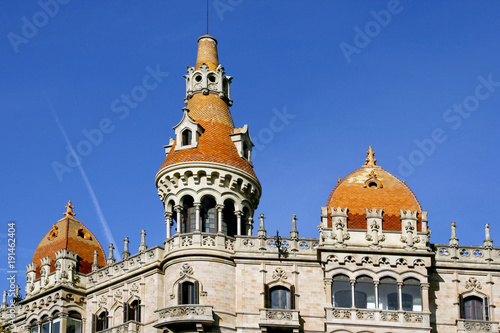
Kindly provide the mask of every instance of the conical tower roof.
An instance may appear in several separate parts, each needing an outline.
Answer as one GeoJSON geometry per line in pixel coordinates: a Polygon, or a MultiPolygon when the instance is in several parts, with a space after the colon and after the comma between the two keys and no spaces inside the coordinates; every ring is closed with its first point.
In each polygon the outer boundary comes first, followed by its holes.
{"type": "MultiPolygon", "coordinates": [[[[179,150],[177,148],[179,137],[175,140],[160,169],[161,170],[174,164],[186,162],[207,162],[218,163],[234,167],[246,172],[257,179],[256,175],[251,164],[239,154],[237,149],[230,136],[242,129],[235,128],[229,108],[228,100],[223,98],[218,94],[208,91],[195,91],[187,100],[187,106],[189,118],[200,125],[205,131],[200,135],[197,147],[179,150]]],[[[196,63],[195,71],[202,69],[204,64],[208,67],[208,71],[222,71],[218,60],[217,47],[217,41],[211,35],[204,35],[198,39],[198,53],[196,63]]]]}

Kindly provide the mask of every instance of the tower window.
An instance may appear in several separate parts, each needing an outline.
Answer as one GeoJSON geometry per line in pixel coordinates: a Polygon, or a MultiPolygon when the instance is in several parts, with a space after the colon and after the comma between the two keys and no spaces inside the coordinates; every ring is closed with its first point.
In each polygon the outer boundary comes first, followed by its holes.
{"type": "Polygon", "coordinates": [[[489,320],[487,302],[487,298],[483,298],[476,296],[468,296],[463,299],[462,304],[462,315],[463,319],[474,320],[489,320]]]}
{"type": "Polygon", "coordinates": [[[243,145],[243,158],[247,160],[249,160],[249,151],[248,146],[246,142],[244,142],[243,145]]]}
{"type": "Polygon", "coordinates": [[[180,305],[185,304],[199,304],[198,295],[199,284],[197,281],[193,282],[187,281],[179,284],[179,303],[180,305]]]}
{"type": "Polygon", "coordinates": [[[344,275],[338,275],[333,278],[332,291],[332,302],[334,307],[350,308],[352,305],[352,293],[350,281],[348,276],[344,275]]]}
{"type": "Polygon", "coordinates": [[[191,130],[187,129],[182,132],[182,146],[187,146],[192,144],[192,134],[191,130]]]}
{"type": "Polygon", "coordinates": [[[134,300],[130,305],[127,303],[124,304],[124,322],[131,321],[141,322],[140,300],[134,300]]]}
{"type": "Polygon", "coordinates": [[[107,311],[103,311],[96,319],[96,331],[101,331],[107,329],[108,329],[108,315],[107,311]]]}
{"type": "Polygon", "coordinates": [[[270,308],[275,309],[291,309],[291,294],[289,289],[285,287],[281,286],[277,286],[269,289],[269,302],[270,308]]]}

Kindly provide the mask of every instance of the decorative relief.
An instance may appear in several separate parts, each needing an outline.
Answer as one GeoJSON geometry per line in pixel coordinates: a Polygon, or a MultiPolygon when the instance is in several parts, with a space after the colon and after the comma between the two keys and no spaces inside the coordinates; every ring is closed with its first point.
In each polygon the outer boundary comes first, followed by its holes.
{"type": "Polygon", "coordinates": [[[407,260],[403,258],[398,258],[396,261],[396,266],[408,266],[407,260]]]}
{"type": "Polygon", "coordinates": [[[52,240],[57,237],[59,232],[58,229],[58,228],[55,223],[54,223],[52,228],[50,229],[48,239],[49,241],[52,240]]]}
{"type": "Polygon", "coordinates": [[[347,256],[344,259],[344,263],[347,264],[349,263],[354,264],[356,263],[356,261],[353,256],[349,256],[351,255],[347,256]]]}
{"type": "Polygon", "coordinates": [[[365,265],[371,265],[373,264],[373,260],[372,258],[367,256],[368,257],[363,257],[361,261],[362,264],[365,265]]]}
{"type": "Polygon", "coordinates": [[[254,242],[250,239],[243,239],[242,243],[244,247],[253,247],[255,246],[254,242]]]}
{"type": "Polygon", "coordinates": [[[286,271],[285,271],[281,268],[279,267],[275,269],[272,275],[272,278],[275,280],[286,280],[288,277],[286,271]]]}
{"type": "Polygon", "coordinates": [[[114,297],[117,300],[122,300],[123,295],[121,290],[117,290],[116,292],[115,290],[114,297]]]}
{"type": "Polygon", "coordinates": [[[481,290],[482,288],[481,283],[474,277],[472,277],[467,280],[469,281],[466,281],[465,288],[468,290],[472,290],[476,289],[477,290],[481,290]]]}
{"type": "Polygon", "coordinates": [[[130,288],[131,293],[136,294],[140,293],[139,292],[139,288],[137,284],[135,283],[134,282],[130,288]]]}
{"type": "Polygon", "coordinates": [[[99,301],[99,305],[103,307],[107,304],[107,297],[103,295],[103,296],[100,297],[99,301]]]}
{"type": "Polygon", "coordinates": [[[375,318],[374,311],[372,310],[358,310],[360,309],[356,310],[356,318],[362,320],[374,320],[375,318]]]}
{"type": "Polygon", "coordinates": [[[421,259],[415,259],[413,263],[413,266],[418,267],[423,267],[425,266],[425,262],[421,259]]]}
{"type": "Polygon", "coordinates": [[[234,241],[232,240],[227,239],[225,243],[225,248],[228,250],[232,250],[230,251],[234,250],[234,241]]]}
{"type": "Polygon", "coordinates": [[[389,259],[385,257],[381,257],[378,262],[379,265],[385,265],[389,266],[390,265],[390,261],[389,259]]]}
{"type": "Polygon", "coordinates": [[[404,320],[405,322],[409,322],[422,323],[423,321],[423,315],[419,313],[405,313],[404,316],[404,320]]]}
{"type": "Polygon", "coordinates": [[[191,237],[183,237],[182,240],[182,245],[183,247],[190,246],[193,244],[193,241],[191,237]]]}
{"type": "Polygon", "coordinates": [[[399,320],[399,316],[398,312],[393,312],[383,311],[380,317],[381,321],[398,322],[399,320]]]}
{"type": "Polygon", "coordinates": [[[266,313],[266,319],[273,320],[291,320],[294,318],[293,317],[292,313],[288,311],[274,310],[267,310],[266,313]]]}
{"type": "Polygon", "coordinates": [[[202,245],[204,246],[208,246],[212,247],[216,245],[215,241],[215,237],[209,236],[203,236],[202,245]]]}
{"type": "Polygon", "coordinates": [[[487,322],[478,322],[468,321],[464,321],[464,328],[468,331],[480,331],[491,332],[491,324],[487,322]]]}
{"type": "Polygon", "coordinates": [[[349,310],[337,309],[333,309],[332,314],[333,318],[340,319],[350,319],[351,317],[351,311],[349,310]]]}
{"type": "Polygon", "coordinates": [[[339,261],[337,256],[335,255],[329,255],[328,257],[327,255],[326,261],[327,263],[332,262],[337,262],[339,261]]]}
{"type": "Polygon", "coordinates": [[[181,307],[167,308],[169,309],[160,310],[158,313],[159,319],[163,319],[171,317],[183,317],[197,315],[209,315],[206,310],[210,310],[209,308],[200,306],[179,306],[181,307]]]}
{"type": "Polygon", "coordinates": [[[184,263],[181,268],[180,273],[180,275],[181,277],[188,276],[192,275],[194,272],[193,268],[187,263],[184,263]]]}

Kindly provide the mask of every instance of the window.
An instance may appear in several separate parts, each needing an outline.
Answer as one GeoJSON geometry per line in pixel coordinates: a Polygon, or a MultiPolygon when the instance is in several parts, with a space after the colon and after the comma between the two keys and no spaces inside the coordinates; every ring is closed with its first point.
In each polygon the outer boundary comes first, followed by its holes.
{"type": "Polygon", "coordinates": [[[182,220],[181,231],[183,233],[195,232],[196,222],[196,209],[194,206],[194,200],[191,196],[187,196],[183,198],[182,220]]]}
{"type": "Polygon", "coordinates": [[[106,311],[102,311],[95,319],[95,331],[101,331],[107,329],[108,329],[108,312],[106,311]]]}
{"type": "Polygon", "coordinates": [[[66,331],[66,333],[81,333],[82,331],[81,315],[77,312],[73,311],[70,311],[68,315],[66,331]]]}
{"type": "Polygon", "coordinates": [[[386,310],[399,310],[398,299],[398,292],[397,281],[393,278],[385,277],[380,280],[379,289],[379,309],[386,310]]]}
{"type": "Polygon", "coordinates": [[[214,198],[210,197],[203,197],[201,204],[201,229],[203,232],[214,233],[216,232],[217,211],[216,206],[216,202],[214,198]]]}
{"type": "Polygon", "coordinates": [[[30,324],[31,327],[30,332],[31,333],[39,333],[39,327],[34,319],[30,324]]]}
{"type": "Polygon", "coordinates": [[[291,303],[291,294],[289,289],[285,287],[281,286],[278,286],[270,288],[269,293],[269,307],[273,309],[290,309],[292,308],[291,303]]]}
{"type": "Polygon", "coordinates": [[[124,322],[126,322],[132,320],[132,321],[141,322],[140,300],[136,300],[131,303],[132,304],[124,303],[124,322]]]}
{"type": "Polygon", "coordinates": [[[199,292],[199,284],[196,280],[195,282],[186,281],[179,284],[179,303],[180,305],[185,304],[198,304],[199,302],[198,296],[199,292]]]}
{"type": "Polygon", "coordinates": [[[192,134],[191,130],[187,129],[182,132],[182,146],[187,146],[192,144],[192,134]]]}
{"type": "Polygon", "coordinates": [[[249,160],[249,150],[248,145],[245,141],[243,144],[243,158],[247,160],[249,160]]]}
{"type": "Polygon", "coordinates": [[[361,276],[356,279],[355,290],[355,300],[356,308],[363,309],[375,309],[375,287],[373,283],[373,278],[366,276],[361,276]]]}
{"type": "Polygon", "coordinates": [[[488,308],[488,302],[487,297],[482,298],[477,296],[469,296],[462,299],[462,315],[463,319],[474,320],[484,320],[489,321],[488,308]]]}
{"type": "Polygon", "coordinates": [[[422,311],[422,301],[420,283],[418,279],[410,278],[403,281],[402,294],[402,307],[404,311],[422,311]]]}
{"type": "Polygon", "coordinates": [[[352,307],[352,290],[348,275],[337,275],[333,278],[332,291],[332,303],[334,307],[341,307],[348,308],[352,307]]]}
{"type": "Polygon", "coordinates": [[[52,325],[52,329],[51,333],[60,333],[60,318],[55,318],[54,320],[53,318],[52,325]]]}

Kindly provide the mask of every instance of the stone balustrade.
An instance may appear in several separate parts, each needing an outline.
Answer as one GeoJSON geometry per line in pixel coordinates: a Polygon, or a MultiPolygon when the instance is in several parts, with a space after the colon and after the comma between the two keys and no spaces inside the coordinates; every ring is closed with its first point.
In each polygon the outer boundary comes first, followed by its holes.
{"type": "Polygon", "coordinates": [[[300,326],[299,315],[299,310],[275,309],[261,309],[260,312],[259,327],[286,327],[293,328],[298,330],[300,326]]]}
{"type": "Polygon", "coordinates": [[[155,311],[156,321],[154,327],[158,328],[167,326],[171,324],[185,323],[208,324],[212,324],[214,320],[213,313],[213,307],[206,305],[188,304],[190,305],[181,305],[164,308],[159,310],[155,311]]]}
{"type": "Polygon", "coordinates": [[[109,328],[98,332],[103,333],[138,333],[143,332],[142,328],[143,324],[133,321],[129,321],[125,323],[111,328],[109,328]]]}
{"type": "Polygon", "coordinates": [[[475,320],[471,320],[457,319],[457,332],[459,333],[482,332],[480,333],[491,332],[498,332],[498,322],[483,321],[475,320]]]}

